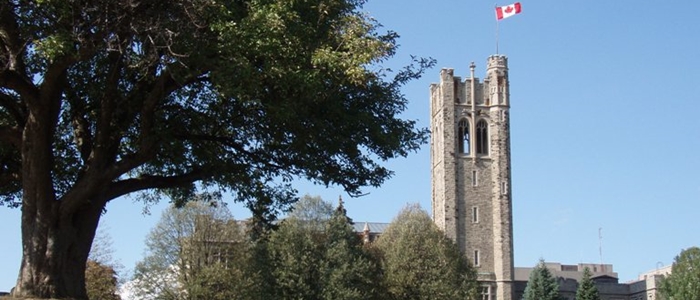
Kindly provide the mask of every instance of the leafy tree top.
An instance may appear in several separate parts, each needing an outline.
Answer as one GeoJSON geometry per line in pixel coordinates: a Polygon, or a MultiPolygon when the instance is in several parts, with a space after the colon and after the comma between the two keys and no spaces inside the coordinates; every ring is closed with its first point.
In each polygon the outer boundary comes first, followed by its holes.
{"type": "Polygon", "coordinates": [[[234,1],[186,0],[174,4],[156,1],[120,2],[102,0],[85,3],[52,0],[42,1],[13,0],[2,3],[0,24],[0,140],[0,194],[5,205],[21,205],[20,196],[27,192],[21,183],[29,178],[28,160],[42,158],[54,192],[51,200],[81,203],[92,196],[103,202],[132,192],[157,189],[181,203],[193,195],[197,187],[217,186],[233,192],[238,200],[250,202],[251,209],[264,210],[274,204],[286,205],[294,193],[288,184],[273,184],[278,178],[285,182],[298,176],[324,185],[341,184],[351,195],[359,194],[362,186],[378,186],[393,173],[377,162],[407,154],[426,141],[427,130],[415,128],[415,122],[398,118],[408,103],[399,88],[409,80],[417,77],[432,61],[422,59],[416,69],[410,66],[394,74],[378,66],[396,52],[396,32],[378,32],[380,24],[360,11],[364,0],[338,0],[305,2],[256,0],[234,1]],[[43,137],[45,145],[31,140],[43,137]]]}
{"type": "Polygon", "coordinates": [[[416,205],[410,205],[403,209],[394,219],[377,241],[376,246],[381,254],[384,273],[384,284],[391,299],[475,299],[477,294],[477,275],[476,270],[459,250],[456,244],[448,238],[444,234],[435,224],[426,211],[416,205]]]}

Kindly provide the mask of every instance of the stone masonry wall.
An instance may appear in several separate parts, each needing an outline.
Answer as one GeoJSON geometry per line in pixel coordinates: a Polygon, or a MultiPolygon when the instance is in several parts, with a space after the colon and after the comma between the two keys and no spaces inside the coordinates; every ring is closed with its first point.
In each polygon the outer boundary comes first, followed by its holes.
{"type": "Polygon", "coordinates": [[[440,83],[431,85],[431,134],[432,200],[433,219],[446,235],[454,240],[470,261],[476,263],[482,284],[490,285],[495,291],[498,300],[511,300],[513,290],[513,258],[509,114],[509,100],[507,58],[503,56],[492,56],[488,59],[486,79],[481,83],[474,75],[474,64],[471,68],[471,76],[464,81],[455,76],[453,69],[443,69],[440,74],[440,83]],[[475,154],[476,125],[481,119],[488,123],[488,152],[484,154],[475,154]],[[457,148],[459,120],[467,120],[469,124],[470,140],[469,153],[460,153],[457,148]]]}

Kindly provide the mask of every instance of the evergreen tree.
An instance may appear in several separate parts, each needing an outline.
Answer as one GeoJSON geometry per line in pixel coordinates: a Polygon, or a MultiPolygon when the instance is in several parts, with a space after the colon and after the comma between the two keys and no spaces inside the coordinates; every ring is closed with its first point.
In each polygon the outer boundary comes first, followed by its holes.
{"type": "Polygon", "coordinates": [[[682,251],[675,259],[673,264],[671,274],[661,281],[660,296],[666,300],[696,300],[700,299],[700,248],[696,247],[692,247],[682,251]]]}
{"type": "Polygon", "coordinates": [[[576,300],[601,300],[599,295],[598,290],[591,278],[591,274],[590,270],[587,266],[584,270],[583,277],[578,287],[576,294],[576,300]]]}
{"type": "Polygon", "coordinates": [[[559,300],[559,287],[557,282],[550,271],[546,267],[544,260],[540,260],[537,266],[532,270],[524,294],[524,300],[559,300]]]}
{"type": "Polygon", "coordinates": [[[383,283],[388,299],[475,299],[477,294],[476,271],[466,259],[453,241],[446,237],[442,231],[434,224],[427,212],[416,205],[412,205],[403,209],[375,244],[382,257],[383,283]]]}

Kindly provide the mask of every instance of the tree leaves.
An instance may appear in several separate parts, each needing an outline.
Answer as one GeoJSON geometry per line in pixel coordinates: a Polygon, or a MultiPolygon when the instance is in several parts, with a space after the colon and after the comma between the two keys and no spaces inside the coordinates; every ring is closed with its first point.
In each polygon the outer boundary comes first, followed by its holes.
{"type": "Polygon", "coordinates": [[[391,299],[475,299],[477,291],[476,270],[470,264],[454,243],[443,234],[432,221],[427,213],[418,206],[408,206],[400,212],[377,242],[377,246],[382,256],[382,267],[384,271],[383,282],[391,299]]]}
{"type": "MultiPolygon", "coordinates": [[[[52,174],[58,200],[76,186],[106,187],[107,200],[135,191],[178,189],[191,191],[168,194],[184,200],[197,188],[184,180],[153,180],[157,178],[188,178],[235,192],[241,201],[252,201],[258,192],[274,197],[273,189],[246,190],[256,184],[273,185],[271,178],[302,177],[324,185],[339,184],[352,194],[360,194],[363,186],[378,186],[392,174],[372,159],[384,160],[409,154],[427,140],[427,130],[415,128],[415,122],[398,118],[408,102],[398,89],[406,80],[419,77],[433,63],[419,62],[415,72],[402,73],[392,80],[378,64],[395,54],[397,34],[390,31],[382,34],[380,24],[360,11],[363,1],[240,1],[181,0],[171,6],[151,1],[129,2],[95,1],[84,7],[72,2],[46,1],[39,3],[14,1],[2,12],[8,16],[2,26],[9,35],[1,54],[14,69],[2,69],[1,95],[17,99],[21,109],[35,110],[31,103],[41,97],[60,109],[56,122],[44,124],[54,130],[52,174]],[[56,87],[52,99],[38,85],[56,87]],[[33,78],[23,86],[9,83],[33,78]],[[66,74],[65,81],[48,73],[66,74]],[[13,41],[30,41],[23,46],[13,41]]],[[[18,110],[10,104],[0,106],[0,123],[23,129],[24,120],[10,117],[10,113],[18,110]]],[[[17,189],[2,190],[11,198],[23,194],[17,189]]]]}
{"type": "Polygon", "coordinates": [[[692,299],[700,299],[700,248],[696,247],[691,247],[682,251],[675,259],[671,272],[661,283],[660,293],[663,299],[669,300],[692,299]]]}

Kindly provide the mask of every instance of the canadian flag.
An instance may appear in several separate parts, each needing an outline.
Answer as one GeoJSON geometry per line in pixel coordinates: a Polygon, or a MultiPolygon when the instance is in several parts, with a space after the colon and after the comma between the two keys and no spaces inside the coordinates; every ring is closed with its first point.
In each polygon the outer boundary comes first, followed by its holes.
{"type": "Polygon", "coordinates": [[[496,12],[497,20],[499,20],[510,17],[521,12],[521,6],[520,2],[516,2],[516,3],[504,6],[496,7],[496,12]]]}

